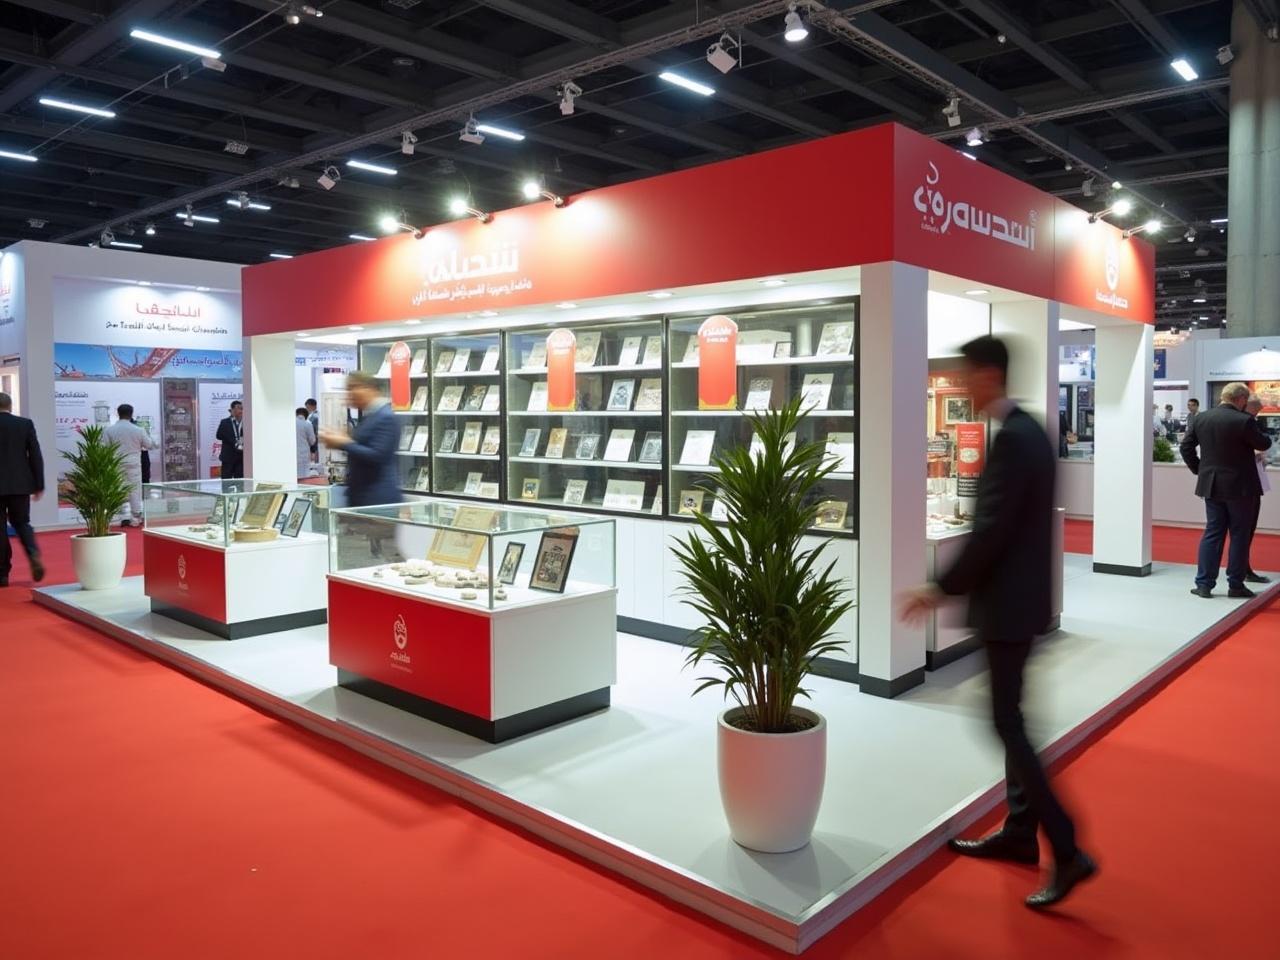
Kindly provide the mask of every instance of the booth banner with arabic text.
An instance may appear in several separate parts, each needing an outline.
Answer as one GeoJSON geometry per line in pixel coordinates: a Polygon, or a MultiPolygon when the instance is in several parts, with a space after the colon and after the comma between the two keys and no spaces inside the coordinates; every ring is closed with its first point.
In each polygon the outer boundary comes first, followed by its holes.
{"type": "Polygon", "coordinates": [[[61,343],[98,344],[146,348],[162,345],[183,350],[241,351],[241,298],[236,294],[58,277],[53,287],[54,341],[61,343]]]}
{"type": "Polygon", "coordinates": [[[179,377],[197,379],[241,379],[243,372],[242,352],[238,350],[195,350],[164,346],[141,347],[111,346],[99,344],[54,343],[55,376],[66,379],[108,378],[113,379],[158,379],[164,377],[179,377]]]}

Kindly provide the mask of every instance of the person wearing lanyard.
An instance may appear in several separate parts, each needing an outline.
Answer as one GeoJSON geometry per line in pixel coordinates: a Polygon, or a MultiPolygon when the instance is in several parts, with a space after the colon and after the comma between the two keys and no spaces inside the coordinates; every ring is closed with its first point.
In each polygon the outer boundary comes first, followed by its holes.
{"type": "Polygon", "coordinates": [[[243,406],[241,401],[233,401],[230,407],[229,415],[220,422],[216,435],[221,444],[219,456],[221,467],[221,477],[225,479],[244,478],[243,433],[243,406]]]}

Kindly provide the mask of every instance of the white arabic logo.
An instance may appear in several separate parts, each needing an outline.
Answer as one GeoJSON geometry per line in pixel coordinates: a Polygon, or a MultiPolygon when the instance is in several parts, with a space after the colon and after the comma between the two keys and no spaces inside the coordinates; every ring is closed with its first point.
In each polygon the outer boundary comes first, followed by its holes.
{"type": "Polygon", "coordinates": [[[184,555],[180,554],[177,563],[177,570],[180,579],[185,580],[187,573],[187,566],[184,555]]]}
{"type": "Polygon", "coordinates": [[[422,263],[423,286],[411,299],[415,306],[429,301],[444,300],[463,300],[485,295],[496,296],[532,288],[532,282],[526,276],[511,280],[490,281],[486,278],[508,277],[520,273],[519,246],[513,242],[505,242],[487,254],[461,255],[455,247],[422,263]]]}
{"type": "Polygon", "coordinates": [[[1120,268],[1119,248],[1113,236],[1108,240],[1105,250],[1105,271],[1106,281],[1110,290],[1115,291],[1118,287],[1120,268]]]}
{"type": "Polygon", "coordinates": [[[990,213],[966,202],[948,202],[937,187],[940,180],[940,174],[935,164],[930,162],[925,184],[917,188],[913,195],[914,206],[923,216],[921,227],[924,231],[944,235],[953,226],[1030,250],[1034,250],[1037,213],[1032,209],[1028,215],[1029,225],[990,213]]]}
{"type": "Polygon", "coordinates": [[[393,629],[394,640],[396,647],[402,650],[407,646],[407,626],[402,614],[398,614],[393,629]]]}

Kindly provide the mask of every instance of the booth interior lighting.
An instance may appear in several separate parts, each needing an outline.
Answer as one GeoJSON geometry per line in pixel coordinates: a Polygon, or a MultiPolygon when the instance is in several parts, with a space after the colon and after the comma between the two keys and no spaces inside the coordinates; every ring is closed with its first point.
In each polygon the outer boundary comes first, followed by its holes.
{"type": "Polygon", "coordinates": [[[544,185],[536,180],[526,180],[522,185],[522,193],[525,198],[532,201],[540,199],[550,200],[557,207],[562,207],[565,203],[564,198],[546,189],[544,185]]]}
{"type": "Polygon", "coordinates": [[[566,301],[555,304],[558,309],[573,309],[577,307],[577,303],[566,301]]]}
{"type": "Polygon", "coordinates": [[[180,219],[216,224],[220,222],[219,218],[205,215],[201,215],[179,211],[174,215],[180,219]]]}
{"type": "Polygon", "coordinates": [[[1221,218],[1211,219],[1209,223],[1216,225],[1226,224],[1230,221],[1227,217],[1221,218]]]}
{"type": "Polygon", "coordinates": [[[36,162],[36,157],[29,154],[19,153],[0,149],[0,158],[4,158],[28,162],[36,162]]]}
{"type": "Polygon", "coordinates": [[[809,32],[797,8],[797,4],[792,3],[784,21],[784,37],[788,42],[797,43],[807,38],[809,32]]]}
{"type": "Polygon", "coordinates": [[[722,73],[726,74],[741,63],[741,43],[729,33],[723,33],[719,39],[708,48],[706,55],[707,62],[722,73]]]}
{"type": "Polygon", "coordinates": [[[492,219],[492,215],[486,212],[480,210],[470,205],[469,201],[461,197],[453,197],[449,203],[449,210],[455,216],[464,216],[469,215],[484,223],[488,222],[492,219]]]}
{"type": "Polygon", "coordinates": [[[277,259],[292,259],[294,255],[280,252],[273,252],[268,255],[272,258],[277,259]]]}
{"type": "Polygon", "coordinates": [[[486,311],[481,311],[480,315],[481,317],[490,318],[498,316],[498,312],[491,310],[484,310],[486,311]]]}
{"type": "Polygon", "coordinates": [[[113,111],[49,97],[41,97],[38,102],[43,105],[105,118],[113,118],[117,115],[113,111]]]}
{"type": "Polygon", "coordinates": [[[401,134],[401,153],[405,155],[413,155],[415,152],[415,146],[418,141],[418,137],[412,132],[408,130],[404,130],[401,134]]]}
{"type": "Polygon", "coordinates": [[[758,281],[763,285],[767,287],[777,287],[785,284],[787,280],[777,277],[767,278],[758,281]]]}
{"type": "Polygon", "coordinates": [[[355,332],[361,331],[365,328],[362,326],[354,325],[348,327],[348,330],[355,332]]]}
{"type": "Polygon", "coordinates": [[[986,289],[973,289],[964,291],[967,296],[982,296],[990,293],[990,291],[986,289]]]}
{"type": "Polygon", "coordinates": [[[483,123],[477,123],[476,128],[480,133],[499,137],[505,139],[518,142],[525,140],[525,134],[510,129],[483,123]]]}
{"type": "Polygon", "coordinates": [[[214,49],[201,46],[140,29],[134,29],[129,33],[132,38],[172,48],[198,56],[211,58],[216,60],[221,58],[221,53],[214,49]]]}
{"type": "Polygon", "coordinates": [[[142,245],[137,243],[132,242],[112,240],[107,244],[112,247],[139,250],[143,249],[142,245]]]}
{"type": "Polygon", "coordinates": [[[345,164],[349,167],[390,176],[396,175],[398,171],[394,168],[388,167],[359,160],[351,159],[345,164]]]}
{"type": "Polygon", "coordinates": [[[1171,62],[1170,66],[1184,81],[1189,82],[1197,80],[1199,76],[1188,60],[1184,58],[1179,58],[1171,62]]]}
{"type": "Polygon", "coordinates": [[[485,137],[479,130],[479,125],[473,116],[465,122],[463,129],[459,136],[460,141],[477,145],[483,144],[485,137]]]}
{"type": "Polygon", "coordinates": [[[156,229],[154,223],[148,223],[144,229],[144,233],[148,236],[152,236],[156,235],[156,229]]]}
{"type": "Polygon", "coordinates": [[[360,241],[373,241],[377,238],[371,236],[355,233],[353,233],[348,235],[350,239],[360,241]]]}
{"type": "Polygon", "coordinates": [[[561,98],[559,105],[561,114],[565,116],[572,115],[575,111],[575,106],[576,98],[582,95],[583,89],[571,80],[565,82],[558,92],[561,98]]]}
{"type": "Polygon", "coordinates": [[[944,107],[942,113],[950,128],[958,127],[961,123],[961,119],[959,105],[960,102],[958,97],[952,97],[944,107]]]}
{"type": "Polygon", "coordinates": [[[648,296],[655,299],[664,299],[672,297],[674,295],[669,291],[661,290],[649,293],[648,296]]]}
{"type": "Polygon", "coordinates": [[[670,71],[662,71],[658,77],[666,82],[706,97],[713,95],[715,91],[712,87],[670,71]]]}
{"type": "Polygon", "coordinates": [[[1114,180],[1111,184],[1111,190],[1118,190],[1122,189],[1123,183],[1118,180],[1114,180]]]}

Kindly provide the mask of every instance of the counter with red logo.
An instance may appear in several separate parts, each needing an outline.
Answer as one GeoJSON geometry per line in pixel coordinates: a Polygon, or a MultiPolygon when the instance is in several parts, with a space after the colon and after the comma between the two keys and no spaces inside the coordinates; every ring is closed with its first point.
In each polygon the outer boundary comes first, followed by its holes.
{"type": "Polygon", "coordinates": [[[225,547],[174,531],[147,529],[144,533],[144,591],[150,599],[152,611],[226,639],[236,639],[323,623],[326,618],[325,578],[328,568],[328,537],[304,531],[296,538],[284,537],[264,543],[234,543],[225,547]]]}
{"type": "Polygon", "coordinates": [[[499,742],[608,707],[611,686],[616,680],[616,591],[611,586],[489,609],[481,604],[413,594],[399,587],[371,583],[352,576],[330,573],[328,586],[330,662],[339,669],[339,685],[490,742],[499,742]]]}

